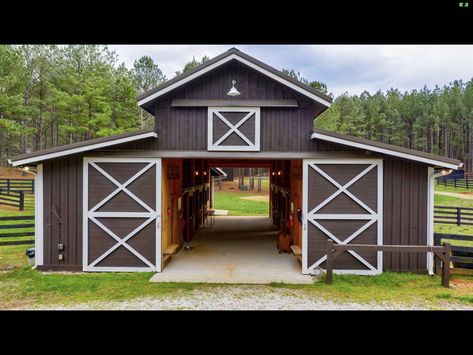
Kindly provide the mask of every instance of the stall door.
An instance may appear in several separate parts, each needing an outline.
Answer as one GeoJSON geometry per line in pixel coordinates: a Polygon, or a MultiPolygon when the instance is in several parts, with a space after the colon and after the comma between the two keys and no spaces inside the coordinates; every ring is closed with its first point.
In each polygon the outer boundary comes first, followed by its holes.
{"type": "MultiPolygon", "coordinates": [[[[368,160],[364,159],[348,160],[337,159],[333,160],[319,159],[317,160],[304,160],[303,173],[303,272],[307,274],[316,273],[319,269],[324,270],[326,259],[326,243],[329,238],[336,244],[382,244],[382,160],[368,160]]],[[[363,274],[376,274],[382,272],[382,252],[363,252],[345,251],[334,260],[334,272],[340,273],[363,274]]]]}
{"type": "Polygon", "coordinates": [[[84,168],[83,175],[84,179],[83,232],[83,271],[161,271],[161,159],[105,158],[84,158],[84,168]]]}

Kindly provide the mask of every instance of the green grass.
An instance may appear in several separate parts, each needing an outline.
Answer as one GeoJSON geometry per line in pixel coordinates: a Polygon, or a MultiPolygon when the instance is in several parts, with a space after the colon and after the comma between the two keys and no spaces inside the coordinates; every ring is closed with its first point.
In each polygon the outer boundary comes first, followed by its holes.
{"type": "MultiPolygon", "coordinates": [[[[435,194],[434,197],[434,205],[439,206],[466,207],[473,208],[473,199],[467,199],[441,195],[435,194]]],[[[434,223],[434,230],[436,233],[449,234],[470,235],[473,236],[473,226],[458,226],[454,224],[446,224],[434,223]]],[[[469,241],[451,241],[453,246],[454,245],[471,246],[469,241]]]]}
{"type": "Polygon", "coordinates": [[[302,285],[288,285],[274,284],[273,287],[296,288],[300,288],[317,297],[334,300],[335,299],[340,300],[364,303],[377,302],[387,302],[411,304],[426,303],[435,309],[439,307],[441,302],[443,301],[473,304],[473,277],[467,276],[461,276],[462,280],[471,283],[470,293],[465,294],[465,292],[454,288],[447,289],[441,286],[440,276],[430,276],[417,274],[407,273],[384,272],[383,274],[375,276],[333,275],[333,282],[330,286],[320,282],[310,286],[302,285]]]}
{"type": "Polygon", "coordinates": [[[244,200],[240,197],[246,197],[251,196],[247,193],[231,192],[219,191],[215,191],[215,196],[214,205],[216,209],[223,209],[229,211],[229,215],[234,216],[269,216],[269,203],[265,202],[244,200]]]}
{"type": "Polygon", "coordinates": [[[470,189],[462,188],[456,188],[452,186],[446,186],[439,184],[438,186],[435,182],[434,189],[436,191],[440,191],[458,193],[473,192],[473,182],[470,189]]]}

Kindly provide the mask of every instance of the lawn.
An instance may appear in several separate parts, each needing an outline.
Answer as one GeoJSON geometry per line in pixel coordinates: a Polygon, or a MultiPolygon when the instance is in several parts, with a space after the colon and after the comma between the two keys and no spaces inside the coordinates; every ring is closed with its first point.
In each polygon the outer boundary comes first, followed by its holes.
{"type": "MultiPolygon", "coordinates": [[[[17,265],[16,269],[0,272],[0,309],[16,308],[58,304],[67,305],[96,301],[120,301],[146,297],[175,297],[188,294],[195,290],[216,287],[231,287],[233,285],[193,283],[153,283],[147,282],[153,273],[65,273],[41,273],[26,266],[26,258],[20,247],[0,247],[0,266],[10,263],[17,265]]],[[[316,282],[312,285],[271,284],[267,287],[297,289],[314,298],[336,302],[350,302],[367,303],[378,302],[429,305],[432,309],[444,307],[445,302],[455,302],[473,306],[473,277],[461,276],[461,279],[453,277],[452,288],[447,289],[440,286],[440,277],[405,273],[386,272],[377,276],[334,275],[333,284],[327,285],[322,282],[316,282]],[[454,286],[458,279],[463,287],[454,286]]]]}
{"type": "Polygon", "coordinates": [[[269,216],[269,203],[265,202],[257,201],[253,201],[241,199],[241,197],[247,197],[251,194],[237,192],[215,191],[214,204],[215,209],[223,209],[229,211],[229,215],[234,216],[269,216]]]}

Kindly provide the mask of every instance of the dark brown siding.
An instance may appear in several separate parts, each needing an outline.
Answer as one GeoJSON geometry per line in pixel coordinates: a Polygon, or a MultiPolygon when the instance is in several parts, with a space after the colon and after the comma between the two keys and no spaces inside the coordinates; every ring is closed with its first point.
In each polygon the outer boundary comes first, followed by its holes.
{"type": "Polygon", "coordinates": [[[230,99],[226,94],[231,86],[232,78],[237,80],[236,86],[241,93],[237,100],[270,100],[293,99],[298,101],[299,108],[279,108],[261,107],[261,151],[308,151],[315,150],[317,146],[309,140],[313,127],[313,120],[320,112],[320,105],[292,90],[239,63],[232,62],[200,78],[180,89],[165,96],[157,102],[156,111],[156,128],[159,136],[157,145],[157,149],[166,150],[207,150],[207,107],[171,107],[171,100],[176,99],[230,99]]]}
{"type": "MultiPolygon", "coordinates": [[[[412,245],[427,245],[427,165],[419,164],[398,159],[384,159],[384,210],[383,214],[384,218],[383,240],[385,245],[391,244],[412,245]]],[[[384,253],[384,259],[383,266],[385,270],[399,270],[421,272],[426,272],[426,253],[384,253]]]]}
{"type": "Polygon", "coordinates": [[[43,163],[44,227],[44,266],[63,266],[65,267],[82,265],[82,157],[78,158],[70,158],[51,161],[43,163]],[[58,244],[64,244],[64,250],[60,252],[65,256],[62,261],[58,260],[58,244]]]}

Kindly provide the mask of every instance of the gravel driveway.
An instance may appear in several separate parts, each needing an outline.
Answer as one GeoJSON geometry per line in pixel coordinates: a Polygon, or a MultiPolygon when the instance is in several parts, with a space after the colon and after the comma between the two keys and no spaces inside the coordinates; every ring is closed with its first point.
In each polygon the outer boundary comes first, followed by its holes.
{"type": "MultiPolygon", "coordinates": [[[[339,303],[315,298],[300,290],[275,288],[274,287],[250,285],[248,286],[215,287],[185,292],[167,297],[143,298],[117,302],[94,302],[72,305],[57,305],[38,308],[40,309],[73,310],[181,310],[407,310],[432,309],[428,304],[424,304],[378,303],[367,304],[355,303],[339,303]]],[[[446,303],[439,308],[458,309],[473,309],[464,305],[458,304],[446,303]]]]}

